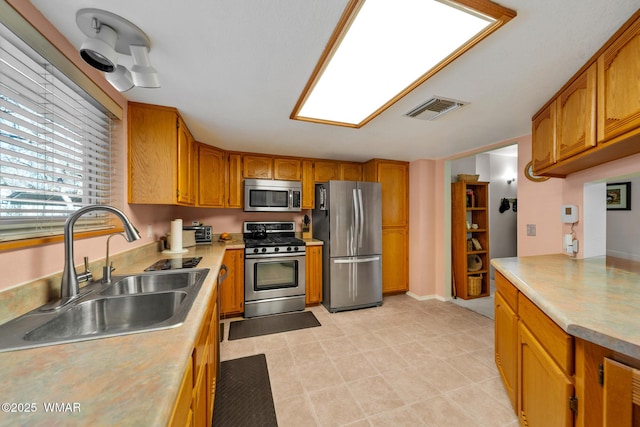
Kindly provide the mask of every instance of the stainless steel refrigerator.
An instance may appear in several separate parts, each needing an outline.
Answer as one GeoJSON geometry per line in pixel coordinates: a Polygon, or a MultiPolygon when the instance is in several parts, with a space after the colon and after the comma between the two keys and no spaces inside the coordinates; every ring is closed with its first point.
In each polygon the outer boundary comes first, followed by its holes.
{"type": "Polygon", "coordinates": [[[312,221],[313,237],[323,241],[323,304],[331,312],[382,305],[382,231],[381,208],[381,183],[353,181],[327,181],[329,182],[315,185],[315,208],[312,212],[312,221]]]}

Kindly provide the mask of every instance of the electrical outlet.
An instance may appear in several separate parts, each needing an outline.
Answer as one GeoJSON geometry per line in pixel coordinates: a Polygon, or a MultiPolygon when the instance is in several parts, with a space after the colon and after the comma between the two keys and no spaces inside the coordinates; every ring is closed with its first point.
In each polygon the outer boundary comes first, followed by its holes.
{"type": "Polygon", "coordinates": [[[149,223],[147,230],[147,237],[151,238],[152,236],[153,238],[153,226],[150,224],[149,223]]]}
{"type": "Polygon", "coordinates": [[[527,224],[527,236],[536,236],[536,224],[527,224]]]}

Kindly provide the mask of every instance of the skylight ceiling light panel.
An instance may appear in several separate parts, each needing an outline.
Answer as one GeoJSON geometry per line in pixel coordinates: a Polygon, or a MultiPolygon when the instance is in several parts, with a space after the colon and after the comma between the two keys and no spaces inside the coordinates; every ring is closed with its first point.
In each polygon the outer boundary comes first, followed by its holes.
{"type": "Polygon", "coordinates": [[[475,12],[446,0],[353,0],[346,9],[354,14],[343,18],[332,38],[333,46],[326,50],[290,118],[355,127],[363,125],[425,80],[431,71],[461,54],[465,45],[491,32],[498,19],[486,14],[475,12]]]}

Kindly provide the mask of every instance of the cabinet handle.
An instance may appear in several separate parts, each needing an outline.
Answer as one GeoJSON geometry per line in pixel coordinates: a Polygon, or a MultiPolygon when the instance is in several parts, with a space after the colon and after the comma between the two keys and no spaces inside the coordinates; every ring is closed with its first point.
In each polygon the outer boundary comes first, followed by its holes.
{"type": "Polygon", "coordinates": [[[228,269],[226,265],[224,264],[222,264],[220,268],[220,270],[218,278],[218,285],[219,285],[227,278],[228,274],[228,269]],[[224,273],[221,272],[225,271],[224,272],[224,273]]]}

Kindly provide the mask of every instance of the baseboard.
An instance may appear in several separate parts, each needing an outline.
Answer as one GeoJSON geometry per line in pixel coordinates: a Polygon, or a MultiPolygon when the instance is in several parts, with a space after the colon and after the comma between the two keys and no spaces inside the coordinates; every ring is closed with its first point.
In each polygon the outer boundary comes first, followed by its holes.
{"type": "Polygon", "coordinates": [[[433,294],[431,295],[418,295],[410,291],[409,290],[406,294],[411,297],[419,301],[425,301],[434,299],[445,302],[451,300],[451,297],[445,297],[438,295],[433,294]]]}
{"type": "Polygon", "coordinates": [[[605,254],[610,257],[620,258],[623,259],[635,261],[640,261],[640,255],[633,254],[625,252],[612,250],[608,249],[605,254]]]}

